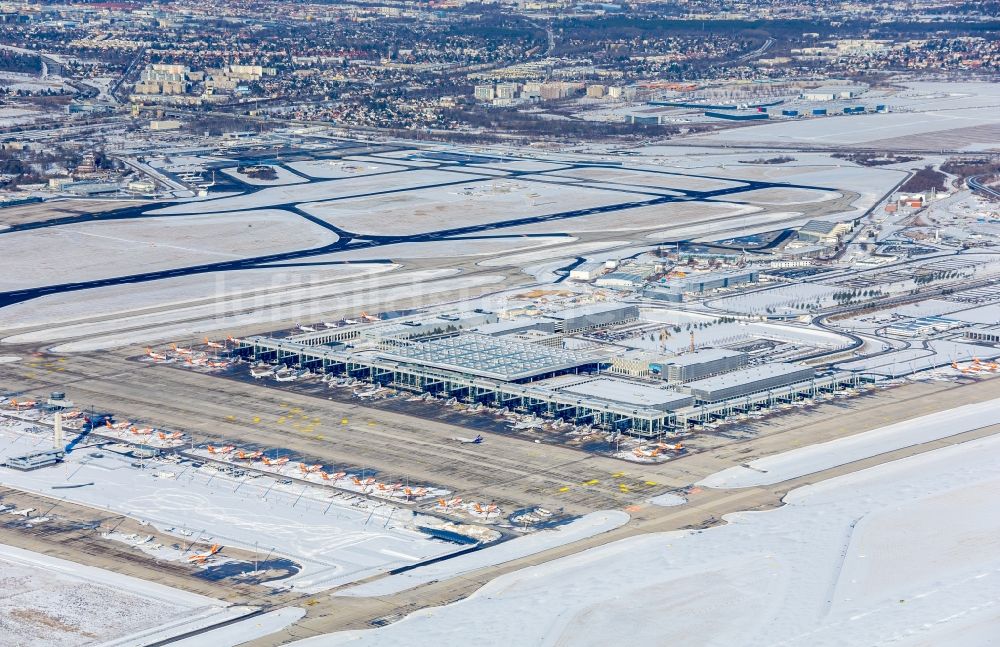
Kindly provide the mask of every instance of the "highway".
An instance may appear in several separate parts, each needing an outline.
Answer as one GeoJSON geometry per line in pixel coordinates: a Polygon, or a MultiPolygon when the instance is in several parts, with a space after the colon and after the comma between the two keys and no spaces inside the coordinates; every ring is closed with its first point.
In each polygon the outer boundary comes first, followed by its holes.
{"type": "Polygon", "coordinates": [[[968,187],[972,190],[995,200],[1000,200],[1000,190],[994,188],[988,185],[983,182],[983,176],[972,176],[967,179],[968,187]]]}

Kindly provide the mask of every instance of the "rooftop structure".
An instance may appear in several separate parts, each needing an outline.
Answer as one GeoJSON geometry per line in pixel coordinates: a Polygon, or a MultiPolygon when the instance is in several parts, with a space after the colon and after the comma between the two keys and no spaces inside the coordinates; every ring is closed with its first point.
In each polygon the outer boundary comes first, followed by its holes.
{"type": "Polygon", "coordinates": [[[564,393],[571,393],[611,401],[629,406],[646,407],[666,411],[675,410],[692,404],[694,400],[692,396],[669,389],[641,384],[619,379],[602,377],[576,384],[560,389],[564,393]]]}
{"type": "Polygon", "coordinates": [[[810,220],[801,227],[798,232],[798,236],[801,240],[812,241],[825,241],[836,240],[837,237],[850,231],[851,227],[850,223],[820,220],[810,220]]]}
{"type": "Polygon", "coordinates": [[[740,272],[716,272],[692,275],[684,278],[671,280],[666,285],[671,288],[687,292],[703,293],[708,291],[756,282],[759,276],[757,271],[742,271],[740,272]]]}
{"type": "Polygon", "coordinates": [[[744,367],[747,363],[747,353],[720,348],[711,348],[671,358],[660,369],[662,377],[670,382],[688,382],[716,374],[744,367]]]}
{"type": "Polygon", "coordinates": [[[814,368],[785,363],[772,363],[752,367],[687,383],[683,389],[700,401],[714,402],[765,391],[769,389],[812,379],[815,373],[814,368]]]}
{"type": "Polygon", "coordinates": [[[893,323],[886,327],[886,332],[891,335],[909,337],[922,336],[955,328],[967,325],[966,322],[939,316],[929,316],[893,323]]]}
{"type": "Polygon", "coordinates": [[[596,364],[598,360],[590,355],[492,336],[472,333],[462,333],[454,336],[415,343],[397,345],[379,354],[384,358],[416,363],[426,366],[455,371],[463,374],[513,382],[570,371],[584,366],[596,364]]]}
{"type": "Polygon", "coordinates": [[[577,307],[553,313],[547,316],[558,321],[556,332],[562,332],[569,333],[609,326],[639,320],[639,311],[637,306],[617,303],[603,303],[577,307]]]}
{"type": "Polygon", "coordinates": [[[995,344],[1000,343],[1000,325],[980,325],[965,331],[964,336],[968,340],[995,344]]]}
{"type": "Polygon", "coordinates": [[[10,457],[3,463],[5,467],[26,471],[54,465],[62,461],[66,453],[60,449],[51,449],[31,452],[23,455],[10,457]]]}

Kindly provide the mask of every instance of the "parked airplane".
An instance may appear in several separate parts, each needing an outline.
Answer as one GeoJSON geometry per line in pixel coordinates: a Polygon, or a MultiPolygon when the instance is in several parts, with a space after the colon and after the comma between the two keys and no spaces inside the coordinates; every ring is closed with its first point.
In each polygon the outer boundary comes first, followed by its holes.
{"type": "Polygon", "coordinates": [[[204,341],[205,345],[211,348],[220,349],[224,348],[224,345],[220,343],[211,341],[205,336],[204,341]]]}
{"type": "Polygon", "coordinates": [[[176,343],[171,344],[171,349],[175,352],[184,355],[189,355],[193,354],[192,349],[186,348],[182,348],[178,347],[176,343]]]}
{"type": "Polygon", "coordinates": [[[477,434],[476,438],[454,437],[451,439],[458,442],[461,444],[481,444],[485,441],[481,434],[477,434]]]}
{"type": "Polygon", "coordinates": [[[167,359],[166,354],[158,353],[154,352],[152,349],[147,347],[145,350],[146,355],[155,361],[163,361],[167,359]]]}
{"type": "Polygon", "coordinates": [[[35,511],[35,508],[24,508],[24,509],[8,512],[12,515],[21,516],[25,518],[29,517],[31,513],[35,511]]]}
{"type": "Polygon", "coordinates": [[[213,544],[206,553],[193,555],[188,558],[189,562],[203,563],[209,558],[218,553],[222,548],[222,546],[218,544],[213,544]]]}

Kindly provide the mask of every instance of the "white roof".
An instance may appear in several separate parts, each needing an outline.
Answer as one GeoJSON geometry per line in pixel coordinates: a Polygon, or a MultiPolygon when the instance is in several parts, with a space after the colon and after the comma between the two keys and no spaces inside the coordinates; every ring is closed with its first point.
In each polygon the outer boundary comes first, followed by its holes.
{"type": "Polygon", "coordinates": [[[669,389],[660,388],[613,378],[604,377],[591,380],[578,384],[573,384],[558,390],[567,393],[571,393],[630,405],[662,409],[674,404],[678,406],[684,406],[690,402],[692,396],[669,389]]]}

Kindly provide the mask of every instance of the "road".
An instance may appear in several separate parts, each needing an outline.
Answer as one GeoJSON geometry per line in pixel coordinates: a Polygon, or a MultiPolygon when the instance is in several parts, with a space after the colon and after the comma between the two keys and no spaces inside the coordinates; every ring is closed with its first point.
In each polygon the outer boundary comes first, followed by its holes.
{"type": "Polygon", "coordinates": [[[983,176],[972,176],[967,179],[967,183],[970,190],[980,193],[994,199],[1000,200],[1000,190],[995,189],[983,182],[983,176]]]}

